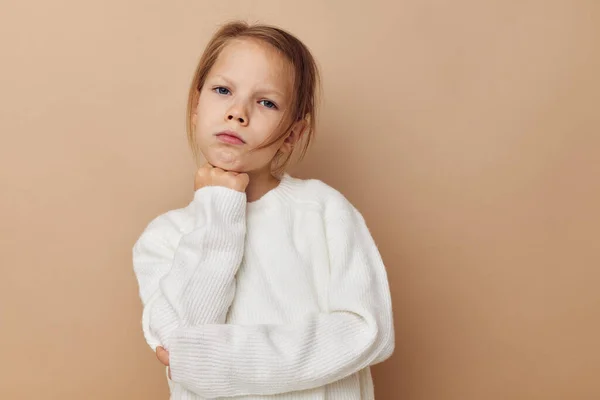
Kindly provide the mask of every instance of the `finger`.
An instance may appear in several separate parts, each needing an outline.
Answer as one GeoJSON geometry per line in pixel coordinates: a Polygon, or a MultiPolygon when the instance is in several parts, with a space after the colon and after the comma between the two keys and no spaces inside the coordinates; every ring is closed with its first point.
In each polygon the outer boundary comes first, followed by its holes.
{"type": "Polygon", "coordinates": [[[243,184],[247,186],[249,182],[249,175],[246,173],[240,173],[238,177],[243,183],[243,184]]]}
{"type": "Polygon", "coordinates": [[[201,168],[203,170],[207,173],[209,173],[214,170],[218,168],[213,165],[209,163],[205,163],[201,168]]]}
{"type": "Polygon", "coordinates": [[[215,177],[218,175],[219,171],[219,169],[215,167],[214,167],[209,170],[209,176],[214,178],[215,177]]]}
{"type": "Polygon", "coordinates": [[[158,346],[156,349],[156,356],[158,360],[162,363],[163,361],[162,357],[164,350],[161,346],[158,346]]]}
{"type": "Polygon", "coordinates": [[[169,353],[163,347],[159,346],[157,349],[156,354],[158,359],[163,365],[168,366],[169,364],[169,353]]]}

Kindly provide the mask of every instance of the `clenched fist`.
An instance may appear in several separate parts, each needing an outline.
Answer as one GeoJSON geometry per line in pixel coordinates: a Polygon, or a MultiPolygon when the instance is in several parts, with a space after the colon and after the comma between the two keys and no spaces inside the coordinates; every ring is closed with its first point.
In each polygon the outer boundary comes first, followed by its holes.
{"type": "Polygon", "coordinates": [[[232,189],[244,193],[249,182],[249,178],[248,174],[227,171],[213,166],[208,163],[199,168],[195,176],[195,180],[194,191],[207,186],[220,186],[232,189]]]}

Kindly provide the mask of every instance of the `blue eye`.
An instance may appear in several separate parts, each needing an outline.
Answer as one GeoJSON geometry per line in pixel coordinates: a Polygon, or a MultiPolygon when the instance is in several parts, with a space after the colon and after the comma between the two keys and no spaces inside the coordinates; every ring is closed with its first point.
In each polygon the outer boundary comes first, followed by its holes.
{"type": "Polygon", "coordinates": [[[276,104],[268,100],[262,100],[258,103],[266,107],[271,109],[275,109],[277,108],[276,104]]]}
{"type": "Polygon", "coordinates": [[[221,95],[225,95],[230,94],[230,90],[224,87],[217,87],[212,90],[221,95]]]}

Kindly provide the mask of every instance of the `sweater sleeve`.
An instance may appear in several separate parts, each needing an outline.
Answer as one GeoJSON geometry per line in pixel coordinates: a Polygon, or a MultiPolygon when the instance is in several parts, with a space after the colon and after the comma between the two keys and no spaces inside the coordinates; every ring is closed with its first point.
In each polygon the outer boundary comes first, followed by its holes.
{"type": "Polygon", "coordinates": [[[205,187],[195,192],[193,200],[186,208],[169,212],[158,217],[149,224],[133,247],[133,267],[139,286],[139,292],[143,305],[142,325],[145,339],[154,351],[160,344],[168,349],[168,337],[176,328],[207,323],[223,323],[235,292],[235,275],[242,258],[244,245],[246,198],[244,193],[221,187],[205,187]]]}
{"type": "Polygon", "coordinates": [[[296,323],[281,325],[223,325],[215,324],[177,329],[170,338],[170,357],[172,378],[202,396],[208,398],[250,395],[270,395],[319,387],[341,379],[388,358],[394,350],[394,330],[390,294],[387,275],[378,250],[360,213],[349,204],[345,211],[339,210],[327,217],[326,226],[330,259],[329,310],[296,323]]]}

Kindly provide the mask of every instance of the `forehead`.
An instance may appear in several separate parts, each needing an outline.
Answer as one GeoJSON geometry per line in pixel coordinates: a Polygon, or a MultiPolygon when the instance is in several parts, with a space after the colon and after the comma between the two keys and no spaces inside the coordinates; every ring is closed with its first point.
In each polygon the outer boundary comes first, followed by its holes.
{"type": "Polygon", "coordinates": [[[289,61],[274,48],[270,45],[257,40],[249,39],[233,39],[226,44],[219,55],[213,67],[210,72],[210,75],[223,75],[241,85],[245,84],[256,86],[263,84],[274,86],[287,93],[291,88],[292,78],[292,67],[289,61]]]}

